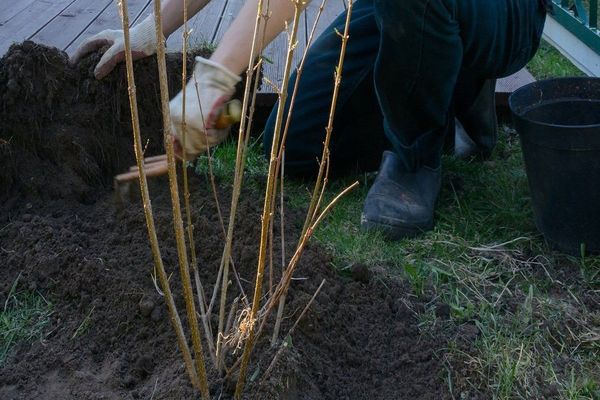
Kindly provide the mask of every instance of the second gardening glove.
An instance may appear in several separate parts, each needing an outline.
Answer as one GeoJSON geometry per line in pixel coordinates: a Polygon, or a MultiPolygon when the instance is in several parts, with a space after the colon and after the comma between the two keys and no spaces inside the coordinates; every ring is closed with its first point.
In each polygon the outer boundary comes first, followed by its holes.
{"type": "MultiPolygon", "coordinates": [[[[112,71],[117,64],[125,59],[124,48],[124,38],[122,30],[105,30],[85,40],[78,48],[72,58],[72,62],[77,63],[82,57],[107,45],[110,46],[103,55],[93,72],[97,80],[102,78],[112,71]]],[[[152,14],[130,29],[130,40],[132,55],[134,60],[149,56],[155,53],[157,47],[155,25],[155,16],[152,14]]]]}
{"type": "Polygon", "coordinates": [[[220,126],[218,119],[224,108],[234,93],[236,84],[240,82],[241,78],[230,71],[220,64],[201,57],[197,57],[193,75],[186,85],[186,133],[185,144],[182,137],[183,131],[183,117],[182,113],[183,97],[181,91],[170,103],[170,109],[173,133],[175,137],[175,149],[179,156],[187,160],[192,160],[207,149],[222,142],[229,132],[229,127],[220,126]]]}

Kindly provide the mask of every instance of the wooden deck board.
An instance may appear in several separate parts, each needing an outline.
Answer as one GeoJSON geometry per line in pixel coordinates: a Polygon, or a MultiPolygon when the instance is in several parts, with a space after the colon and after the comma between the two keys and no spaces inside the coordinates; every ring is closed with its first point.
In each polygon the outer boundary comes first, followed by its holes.
{"type": "Polygon", "coordinates": [[[4,54],[13,42],[20,42],[28,39],[44,28],[50,22],[67,7],[76,0],[36,0],[27,7],[17,13],[0,27],[0,54],[4,54]]]}
{"type": "Polygon", "coordinates": [[[537,81],[525,67],[523,69],[512,75],[497,81],[496,90],[496,102],[498,107],[508,107],[508,99],[510,95],[516,90],[528,84],[537,81]]]}
{"type": "MultiPolygon", "coordinates": [[[[215,1],[213,0],[199,13],[192,17],[188,22],[188,31],[190,31],[188,45],[191,49],[198,46],[212,43],[215,34],[227,4],[227,1],[215,1]]],[[[183,42],[183,27],[181,27],[168,38],[167,43],[168,51],[181,51],[183,42]]]]}
{"type": "MultiPolygon", "coordinates": [[[[15,0],[0,7],[0,55],[4,54],[12,43],[30,39],[65,50],[71,55],[83,40],[105,29],[120,29],[117,0],[15,0]]],[[[219,42],[241,8],[245,0],[213,0],[203,11],[191,18],[189,23],[191,47],[206,42],[215,44],[219,42]]],[[[265,64],[265,76],[276,85],[281,85],[287,49],[287,35],[284,31],[265,50],[264,54],[272,62],[265,64]]],[[[512,76],[499,80],[497,86],[497,99],[500,106],[505,106],[510,93],[516,89],[535,80],[525,69],[512,76]]],[[[315,0],[308,6],[299,29],[299,37],[293,64],[298,65],[304,50],[321,1],[315,0]]],[[[326,29],[337,16],[346,9],[344,0],[327,0],[316,30],[315,38],[326,29]]],[[[130,19],[133,25],[153,11],[152,0],[129,0],[130,19]]],[[[180,51],[182,42],[182,29],[178,29],[167,41],[168,51],[180,51]]],[[[263,92],[273,92],[269,85],[263,85],[263,92]]]]}
{"type": "Polygon", "coordinates": [[[54,46],[62,50],[66,49],[95,19],[111,5],[112,0],[77,0],[62,11],[51,21],[33,36],[30,38],[35,42],[54,46]]]}
{"type": "MultiPolygon", "coordinates": [[[[263,55],[267,61],[264,65],[263,70],[264,75],[271,83],[280,87],[283,80],[286,58],[288,47],[288,32],[282,32],[263,50],[263,55]]],[[[298,28],[296,46],[294,50],[294,56],[292,62],[292,68],[295,68],[300,62],[306,46],[305,21],[304,15],[302,15],[298,28]]],[[[270,86],[264,83],[260,91],[269,92],[274,91],[270,86]]],[[[291,34],[291,25],[289,28],[291,34]]]]}
{"type": "Polygon", "coordinates": [[[0,10],[0,26],[3,25],[20,12],[24,10],[32,4],[36,0],[22,0],[20,1],[14,1],[7,4],[3,4],[0,10]]]}
{"type": "Polygon", "coordinates": [[[211,42],[218,43],[221,39],[233,21],[244,4],[244,0],[227,0],[223,11],[218,21],[218,25],[212,38],[211,42]]]}
{"type": "MultiPolygon", "coordinates": [[[[64,49],[70,56],[84,40],[106,29],[121,29],[121,21],[119,17],[119,12],[118,5],[115,1],[111,0],[109,5],[93,19],[93,21],[89,24],[75,37],[71,41],[64,49]]],[[[146,6],[150,4],[151,0],[128,0],[128,7],[131,24],[135,21],[146,6]]]]}

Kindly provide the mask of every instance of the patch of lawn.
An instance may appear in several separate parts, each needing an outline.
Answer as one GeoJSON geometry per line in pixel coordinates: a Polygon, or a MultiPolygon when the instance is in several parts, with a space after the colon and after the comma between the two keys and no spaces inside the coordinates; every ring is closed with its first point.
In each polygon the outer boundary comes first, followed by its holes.
{"type": "MultiPolygon", "coordinates": [[[[213,149],[211,159],[206,155],[201,155],[197,160],[195,167],[195,173],[209,177],[210,171],[217,180],[226,184],[232,184],[234,178],[237,144],[233,139],[229,139],[213,149]]],[[[266,176],[268,165],[262,151],[262,142],[259,140],[250,141],[245,166],[245,172],[246,176],[251,177],[266,176]]]]}
{"type": "MultiPolygon", "coordinates": [[[[455,332],[456,338],[448,343],[441,360],[448,369],[447,384],[457,398],[530,399],[600,399],[600,258],[570,257],[551,251],[534,225],[529,191],[518,138],[513,130],[501,128],[499,144],[489,161],[461,160],[448,156],[443,159],[444,181],[436,212],[436,225],[434,230],[414,239],[391,243],[378,234],[360,231],[360,215],[365,197],[375,174],[363,174],[329,182],[323,205],[356,179],[361,185],[339,202],[315,233],[313,238],[333,254],[333,266],[341,272],[359,262],[382,271],[384,278],[406,280],[411,286],[413,295],[431,300],[425,310],[415,312],[423,335],[441,331],[455,332]],[[448,308],[447,316],[438,316],[441,305],[448,308]]],[[[582,75],[577,69],[547,43],[543,43],[538,53],[528,67],[537,79],[559,76],[582,75]]],[[[313,184],[288,180],[285,188],[289,207],[305,210],[313,184]]],[[[249,165],[256,164],[255,173],[264,174],[266,163],[257,162],[263,155],[259,146],[251,150],[249,165]]],[[[215,156],[223,161],[235,159],[235,147],[230,143],[216,149],[215,156]]],[[[224,179],[233,174],[233,162],[231,167],[217,168],[224,179]]]]}
{"type": "Polygon", "coordinates": [[[540,47],[534,58],[528,63],[527,68],[536,79],[538,80],[556,77],[579,76],[584,76],[586,75],[582,72],[557,50],[547,42],[542,40],[540,47]]]}
{"type": "MultiPolygon", "coordinates": [[[[360,232],[359,225],[363,202],[373,178],[373,174],[360,176],[361,188],[345,198],[332,212],[330,216],[316,234],[316,238],[325,244],[340,262],[344,260],[391,266],[402,269],[407,264],[414,264],[415,257],[438,251],[445,253],[453,252],[451,243],[502,243],[523,235],[528,238],[537,236],[532,221],[525,173],[522,164],[519,146],[514,133],[510,132],[500,144],[497,153],[506,157],[501,160],[495,159],[483,163],[457,160],[451,157],[444,157],[444,185],[438,204],[435,230],[420,239],[388,242],[378,234],[360,232]]],[[[336,182],[331,185],[332,195],[341,189],[347,182],[336,182]]]]}
{"type": "MultiPolygon", "coordinates": [[[[363,204],[372,176],[358,177],[363,183],[360,188],[342,201],[314,235],[333,254],[335,267],[345,269],[357,262],[377,267],[409,281],[416,296],[426,295],[433,299],[431,308],[419,316],[424,334],[438,329],[445,324],[435,317],[435,303],[448,304],[450,312],[449,324],[455,328],[470,327],[474,330],[470,351],[451,343],[446,356],[449,368],[454,374],[448,385],[464,396],[483,393],[497,399],[540,398],[599,399],[600,368],[597,362],[600,356],[600,299],[589,300],[600,288],[600,260],[596,258],[580,259],[564,256],[550,250],[534,227],[527,182],[518,139],[513,130],[503,128],[500,142],[491,160],[482,162],[444,157],[444,183],[437,207],[435,230],[418,238],[389,243],[378,234],[360,232],[359,221],[363,204]],[[467,371],[455,369],[462,365],[468,366],[467,371]],[[591,334],[595,340],[586,339],[591,334]]],[[[344,185],[339,182],[332,185],[330,196],[344,185]]]]}
{"type": "MultiPolygon", "coordinates": [[[[598,399],[600,376],[600,306],[600,259],[568,257],[551,251],[535,228],[530,204],[529,191],[517,135],[510,128],[502,128],[498,147],[489,161],[459,160],[447,155],[443,160],[444,182],[436,213],[435,230],[415,239],[391,242],[377,234],[360,231],[360,217],[363,201],[375,175],[365,174],[332,181],[327,189],[325,203],[353,181],[359,180],[361,186],[339,202],[315,233],[314,239],[333,254],[333,266],[341,272],[356,263],[363,263],[382,271],[392,279],[403,279],[409,282],[414,295],[432,299],[429,308],[417,314],[423,335],[445,329],[459,332],[458,337],[449,343],[442,360],[448,367],[448,384],[454,392],[467,398],[479,395],[500,399],[560,398],[569,399],[598,399]],[[436,317],[436,308],[445,303],[450,311],[447,319],[436,317]],[[464,343],[463,331],[470,332],[466,348],[464,343]]],[[[304,210],[307,206],[313,183],[302,183],[288,179],[286,184],[287,206],[304,210]]],[[[227,143],[216,149],[216,158],[229,165],[219,169],[221,180],[232,174],[235,145],[227,143]]],[[[260,146],[254,146],[250,153],[250,160],[257,160],[263,155],[260,146]]],[[[255,172],[264,174],[264,164],[255,172]]]]}
{"type": "Polygon", "coordinates": [[[0,365],[2,365],[7,357],[11,349],[16,345],[23,342],[32,342],[36,340],[43,340],[45,329],[50,320],[52,312],[52,305],[45,300],[40,294],[29,291],[17,291],[17,282],[15,282],[0,312],[0,365]]]}

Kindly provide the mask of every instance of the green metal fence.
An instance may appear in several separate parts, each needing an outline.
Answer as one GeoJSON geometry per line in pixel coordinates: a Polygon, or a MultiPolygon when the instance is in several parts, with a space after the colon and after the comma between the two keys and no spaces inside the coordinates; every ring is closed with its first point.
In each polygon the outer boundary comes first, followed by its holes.
{"type": "Polygon", "coordinates": [[[599,0],[552,0],[555,6],[554,19],[577,37],[584,43],[598,54],[600,54],[600,32],[598,29],[598,22],[599,0]]]}

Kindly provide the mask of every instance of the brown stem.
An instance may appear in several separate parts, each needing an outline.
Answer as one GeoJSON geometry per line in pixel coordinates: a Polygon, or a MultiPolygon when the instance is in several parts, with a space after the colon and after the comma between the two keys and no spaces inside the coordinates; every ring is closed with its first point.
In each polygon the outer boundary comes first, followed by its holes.
{"type": "MultiPolygon", "coordinates": [[[[273,256],[274,246],[274,231],[273,221],[272,219],[269,229],[269,242],[268,246],[269,250],[269,288],[268,293],[272,295],[273,285],[273,262],[274,254],[273,256]]],[[[272,210],[272,213],[274,213],[274,210],[272,210]]],[[[273,207],[274,209],[274,204],[273,207]]]]}
{"type": "Polygon", "coordinates": [[[185,303],[188,321],[190,327],[192,342],[202,397],[206,400],[210,398],[206,374],[204,358],[192,287],[186,247],[184,230],[179,197],[173,141],[170,132],[171,126],[168,88],[165,55],[165,48],[164,37],[162,33],[161,0],[154,0],[154,7],[157,41],[157,58],[163,120],[163,127],[168,165],[169,182],[172,204],[175,235],[185,303]]]}
{"type": "Polygon", "coordinates": [[[206,299],[204,290],[200,279],[198,269],[194,269],[194,278],[196,286],[197,294],[199,299],[200,315],[203,327],[205,333],[211,359],[216,368],[217,362],[216,357],[216,353],[213,342],[214,340],[212,330],[210,323],[210,314],[207,313],[207,308],[206,304],[202,299],[206,299]]]}
{"type": "MultiPolygon", "coordinates": [[[[221,267],[223,271],[223,275],[221,279],[221,292],[217,341],[217,359],[219,359],[219,355],[221,348],[226,307],[227,290],[229,281],[228,276],[235,222],[241,189],[245,164],[245,158],[248,140],[249,132],[247,128],[248,112],[251,91],[256,91],[256,87],[252,87],[254,73],[258,73],[254,67],[256,56],[257,42],[260,26],[260,20],[266,17],[262,14],[263,8],[263,0],[258,0],[256,17],[250,57],[246,74],[246,82],[242,106],[242,117],[239,128],[234,179],[229,221],[223,255],[221,261],[221,267]]],[[[262,42],[259,48],[262,49],[262,42]]]]}
{"type": "MultiPolygon", "coordinates": [[[[285,273],[277,287],[273,295],[268,301],[261,313],[261,321],[260,326],[254,338],[259,338],[274,307],[280,300],[281,297],[286,294],[295,270],[305,247],[317,226],[321,223],[323,219],[341,198],[359,185],[358,181],[348,187],[334,198],[317,218],[313,225],[310,226],[305,235],[303,235],[297,248],[289,263],[285,273]]],[[[243,356],[234,363],[226,377],[227,379],[243,360],[243,356]]]]}
{"type": "MultiPolygon", "coordinates": [[[[222,214],[213,170],[212,163],[212,156],[208,147],[207,149],[207,159],[209,174],[213,196],[215,201],[217,212],[218,217],[222,232],[223,239],[226,239],[226,233],[224,225],[224,220],[222,214]]],[[[233,270],[235,278],[243,298],[244,300],[246,297],[243,287],[240,280],[232,257],[230,255],[230,260],[231,266],[233,270]]],[[[212,309],[212,304],[216,296],[216,291],[219,287],[216,284],[213,293],[213,297],[211,300],[211,304],[210,309],[212,309]]],[[[222,268],[220,268],[218,275],[220,277],[222,274],[222,268]]],[[[218,277],[217,282],[221,279],[219,278],[218,277]]],[[[214,348],[213,344],[210,346],[214,348]]]]}
{"type": "MultiPolygon", "coordinates": [[[[280,153],[278,157],[278,163],[281,164],[281,186],[282,200],[283,198],[283,186],[284,166],[285,146],[295,102],[300,80],[304,70],[304,66],[309,49],[314,37],[318,23],[323,12],[327,0],[323,0],[319,8],[312,26],[310,34],[300,63],[298,67],[293,92],[291,97],[287,116],[282,138],[282,143],[280,153]]],[[[274,345],[279,335],[279,331],[285,305],[286,297],[284,294],[281,298],[277,314],[271,341],[272,345],[274,345]]],[[[281,209],[282,233],[284,231],[283,220],[283,199],[281,202],[281,209]]],[[[285,268],[285,251],[283,250],[282,253],[282,268],[285,268]]],[[[281,238],[283,248],[284,238],[284,233],[281,238]]]]}
{"type": "MultiPolygon", "coordinates": [[[[307,218],[299,244],[274,294],[268,301],[256,338],[259,337],[274,306],[287,292],[296,267],[306,245],[314,230],[324,217],[337,202],[343,196],[358,185],[357,181],[334,198],[326,208],[316,217],[316,206],[323,193],[319,189],[326,180],[328,171],[325,167],[328,162],[329,152],[328,147],[333,125],[333,116],[335,112],[345,54],[352,8],[352,2],[348,1],[347,14],[344,31],[340,53],[340,57],[336,71],[334,89],[324,147],[319,173],[311,201],[311,206],[307,218]]],[[[255,340],[254,323],[250,329],[250,333],[240,363],[240,376],[236,390],[236,394],[241,394],[240,381],[243,389],[243,384],[249,359],[255,340]]],[[[257,295],[256,288],[260,289],[261,272],[260,268],[257,272],[257,283],[255,289],[255,295],[253,307],[257,302],[257,295]]],[[[269,196],[266,196],[263,214],[263,231],[265,227],[264,221],[269,196]]],[[[274,144],[278,138],[277,121],[282,122],[279,117],[276,121],[276,129],[274,133],[274,144]]],[[[274,148],[272,147],[270,168],[274,160],[274,148]]],[[[269,169],[269,180],[277,172],[269,169]]],[[[278,116],[283,103],[280,98],[278,116]]],[[[271,187],[267,182],[267,195],[271,187]]],[[[261,252],[265,243],[261,239],[261,252]]],[[[259,269],[261,259],[259,253],[259,269]]],[[[283,88],[287,89],[285,82],[283,88]]],[[[252,320],[256,318],[251,316],[252,320]]]]}
{"type": "MultiPolygon", "coordinates": [[[[319,286],[314,294],[306,305],[294,324],[287,333],[286,338],[291,336],[295,331],[296,327],[303,318],[310,307],[318,295],[327,280],[324,279],[319,286]]],[[[261,380],[261,385],[270,375],[272,370],[288,345],[288,341],[284,341],[275,355],[266,371],[265,372],[261,380]]]]}
{"type": "MultiPolygon", "coordinates": [[[[198,270],[198,264],[193,231],[194,227],[191,216],[190,196],[188,174],[187,161],[182,159],[182,163],[184,194],[184,202],[186,217],[188,239],[190,250],[191,264],[195,282],[197,295],[200,311],[200,316],[207,340],[209,353],[212,359],[216,364],[216,354],[212,340],[212,334],[206,312],[206,301],[198,270]]],[[[187,58],[189,33],[187,28],[188,24],[188,0],[183,0],[183,19],[184,17],[183,30],[182,61],[182,147],[186,149],[187,131],[186,113],[187,77],[187,58]]]]}
{"type": "Polygon", "coordinates": [[[349,28],[353,4],[352,0],[347,0],[347,7],[346,21],[343,35],[338,32],[341,37],[342,42],[338,64],[335,71],[334,90],[330,110],[324,145],[323,154],[321,161],[317,178],[303,229],[303,235],[314,219],[317,208],[316,208],[323,179],[326,163],[329,157],[329,146],[337,102],[342,75],[343,66],[346,50],[347,41],[349,37],[349,28]]]}
{"type": "MultiPolygon", "coordinates": [[[[250,136],[249,133],[251,129],[255,108],[256,96],[260,78],[260,73],[254,73],[254,88],[249,112],[248,113],[248,124],[246,131],[244,142],[244,152],[242,155],[242,160],[245,160],[250,136]]],[[[219,285],[220,284],[223,271],[223,263],[221,263],[209,305],[208,312],[210,315],[218,293],[219,285]]],[[[232,257],[230,257],[230,262],[241,290],[242,299],[248,307],[247,297],[239,281],[239,277],[235,268],[235,265],[232,257]]],[[[213,187],[213,191],[215,194],[215,199],[218,205],[218,199],[217,199],[215,182],[211,171],[211,180],[213,187]]],[[[262,67],[262,59],[261,57],[254,67],[255,71],[259,71],[262,67]]],[[[223,227],[223,236],[226,241],[227,235],[223,227]]],[[[218,209],[220,219],[222,220],[219,207],[218,209]]],[[[210,158],[209,160],[209,172],[210,170],[210,158]]],[[[262,49],[262,41],[260,46],[262,49]]],[[[242,164],[242,170],[244,168],[242,164]]]]}
{"type": "Polygon", "coordinates": [[[341,198],[358,186],[359,182],[355,182],[350,186],[348,187],[340,193],[330,202],[316,219],[314,223],[309,227],[301,239],[301,240],[289,263],[285,273],[277,287],[274,294],[268,301],[262,314],[262,319],[257,335],[259,338],[265,326],[266,322],[276,303],[280,301],[280,298],[286,294],[288,290],[294,273],[305,247],[317,226],[321,223],[323,219],[341,198]]]}
{"type": "MultiPolygon", "coordinates": [[[[298,248],[291,261],[285,275],[288,276],[288,286],[291,279],[296,263],[309,236],[312,235],[312,231],[308,235],[308,230],[315,220],[315,215],[322,200],[328,178],[329,166],[329,144],[333,126],[333,119],[337,102],[347,42],[352,9],[352,4],[349,0],[348,5],[345,27],[341,45],[340,56],[336,70],[334,85],[334,91],[332,99],[322,158],[313,194],[298,248]]],[[[293,103],[299,83],[299,78],[302,72],[306,55],[306,50],[299,68],[284,132],[284,140],[291,118],[291,114],[293,110],[293,103]]],[[[276,328],[282,317],[287,286],[284,291],[270,299],[271,303],[267,314],[270,313],[274,301],[278,298],[280,303],[276,323],[276,328]]],[[[319,13],[311,31],[310,41],[316,29],[316,25],[324,7],[325,1],[324,0],[319,9],[319,13]]],[[[285,150],[285,140],[278,159],[282,160],[285,150]]],[[[265,316],[261,325],[261,331],[266,320],[265,316]]],[[[274,334],[272,341],[277,338],[274,334]]]]}
{"type": "MultiPolygon", "coordinates": [[[[282,268],[285,272],[286,259],[285,255],[284,208],[283,196],[284,192],[284,179],[285,149],[287,136],[289,128],[301,77],[303,72],[307,54],[314,37],[315,31],[325,6],[327,0],[323,0],[319,8],[308,39],[307,44],[296,73],[296,79],[289,106],[281,141],[281,148],[277,159],[278,165],[281,169],[281,203],[280,208],[281,224],[282,268]]],[[[284,294],[281,298],[277,314],[271,341],[274,346],[279,335],[279,331],[285,306],[286,297],[284,294]]]]}
{"type": "Polygon", "coordinates": [[[311,31],[299,65],[296,72],[296,79],[290,101],[286,122],[282,136],[282,144],[280,153],[278,156],[278,163],[282,163],[283,155],[285,151],[285,146],[288,132],[291,121],[291,117],[293,112],[299,86],[300,79],[304,70],[304,66],[310,46],[313,40],[319,20],[323,12],[327,0],[323,0],[319,8],[311,29],[311,31]]]}
{"type": "Polygon", "coordinates": [[[144,163],[144,155],[141,138],[137,104],[136,91],[130,42],[129,23],[127,0],[120,0],[119,5],[121,16],[122,27],[124,34],[125,59],[126,65],[133,135],[136,160],[139,172],[139,181],[147,229],[153,257],[159,281],[161,285],[171,322],[175,331],[179,348],[182,353],[186,369],[192,383],[195,387],[200,388],[199,379],[193,363],[192,357],[178,312],[176,307],[160,252],[147,182],[144,163]]]}
{"type": "MultiPolygon", "coordinates": [[[[293,0],[295,8],[291,35],[289,40],[286,61],[284,70],[282,87],[280,93],[269,163],[269,169],[261,225],[261,235],[255,287],[252,308],[250,314],[250,321],[256,320],[262,294],[262,287],[264,270],[266,258],[267,237],[270,224],[273,198],[277,171],[277,157],[279,150],[279,143],[281,135],[281,129],[287,93],[288,83],[292,67],[291,67],[295,48],[300,15],[302,11],[302,6],[299,0],[293,0]]],[[[238,381],[236,387],[235,398],[240,400],[245,385],[245,381],[250,354],[254,344],[254,323],[250,324],[248,339],[245,344],[238,381]]]]}

